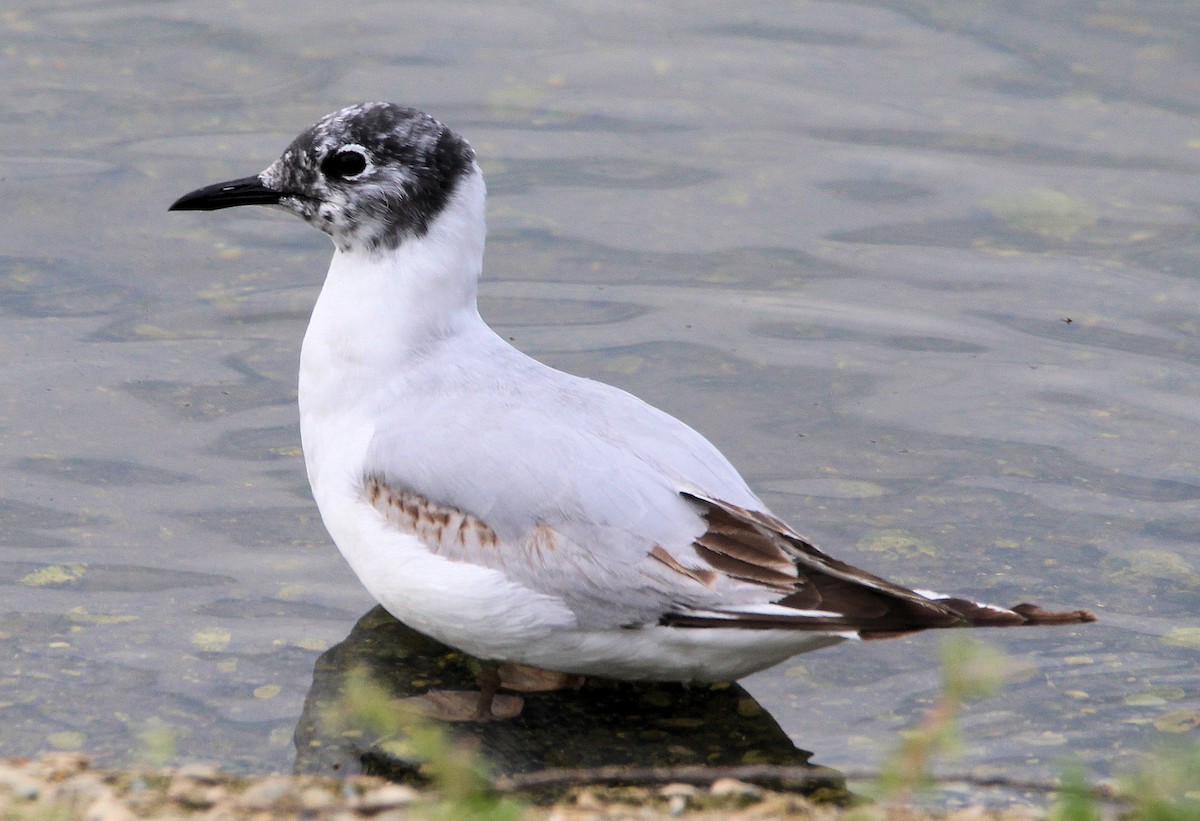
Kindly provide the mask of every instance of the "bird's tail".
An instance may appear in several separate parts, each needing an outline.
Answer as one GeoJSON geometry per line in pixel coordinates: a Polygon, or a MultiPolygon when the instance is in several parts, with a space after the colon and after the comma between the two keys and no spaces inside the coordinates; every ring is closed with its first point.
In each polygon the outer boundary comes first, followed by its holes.
{"type": "MultiPolygon", "coordinates": [[[[915,591],[920,595],[951,611],[962,620],[957,624],[929,625],[940,627],[1007,627],[1061,625],[1093,622],[1098,618],[1088,610],[1049,611],[1033,603],[1023,603],[1007,608],[975,602],[964,598],[945,596],[925,591],[915,591]]],[[[919,631],[924,628],[894,630],[862,630],[859,635],[863,639],[884,639],[919,631]]]]}

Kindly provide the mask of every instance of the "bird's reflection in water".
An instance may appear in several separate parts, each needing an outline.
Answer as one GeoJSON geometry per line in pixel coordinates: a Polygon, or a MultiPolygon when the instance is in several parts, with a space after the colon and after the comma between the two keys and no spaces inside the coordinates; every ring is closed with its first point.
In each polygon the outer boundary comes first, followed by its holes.
{"type": "MultiPolygon", "coordinates": [[[[520,711],[514,716],[495,720],[446,722],[452,737],[473,740],[498,775],[514,775],[550,768],[768,764],[807,767],[811,753],[797,748],[778,725],[741,686],[614,682],[590,678],[577,686],[546,692],[527,692],[497,705],[497,713],[520,711]]],[[[335,710],[351,671],[362,670],[392,699],[424,697],[425,701],[446,704],[445,693],[478,692],[478,664],[466,656],[412,630],[378,607],[363,616],[345,640],[324,653],[315,664],[313,684],[296,731],[296,772],[311,774],[347,774],[367,772],[398,780],[412,779],[418,765],[387,752],[397,745],[380,743],[379,729],[366,726],[330,730],[322,717],[335,710]]],[[[823,786],[837,791],[844,788],[837,772],[813,766],[813,772],[829,774],[823,786]]]]}

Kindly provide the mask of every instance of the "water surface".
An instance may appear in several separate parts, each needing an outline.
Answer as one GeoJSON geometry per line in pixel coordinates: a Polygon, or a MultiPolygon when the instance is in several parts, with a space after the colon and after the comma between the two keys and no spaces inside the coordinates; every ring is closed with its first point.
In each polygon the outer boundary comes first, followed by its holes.
{"type": "MultiPolygon", "coordinates": [[[[645,5],[633,3],[219,4],[185,1],[19,3],[1,15],[0,184],[6,204],[0,258],[2,489],[0,493],[0,756],[81,748],[109,765],[138,759],[146,725],[172,728],[179,760],[214,759],[251,772],[290,769],[293,734],[319,653],[340,642],[372,604],[330,544],[306,489],[294,407],[297,349],[331,249],[309,228],[263,209],[207,215],[166,214],[175,196],[200,185],[258,171],[320,114],[358,100],[386,98],[426,109],[468,136],[479,154],[492,194],[483,314],[518,347],[556,366],[617,384],[682,417],[717,442],[776,511],[835,555],[902,582],[999,601],[1093,608],[1103,621],[1086,627],[988,633],[1018,670],[1002,694],[973,706],[963,721],[966,750],[948,770],[1040,778],[1071,753],[1105,775],[1162,739],[1200,733],[1200,554],[1200,258],[1196,244],[1200,194],[1200,24],[1187,4],[890,2],[645,5]]],[[[743,682],[794,740],[827,766],[869,770],[937,695],[936,635],[806,655],[743,682]]]]}

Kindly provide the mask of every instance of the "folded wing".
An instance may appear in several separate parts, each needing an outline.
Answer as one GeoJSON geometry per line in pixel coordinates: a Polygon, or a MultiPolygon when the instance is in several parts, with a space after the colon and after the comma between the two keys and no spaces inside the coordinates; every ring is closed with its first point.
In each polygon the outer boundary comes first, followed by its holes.
{"type": "Polygon", "coordinates": [[[692,578],[710,572],[760,586],[773,594],[761,604],[672,611],[662,615],[661,624],[695,628],[783,629],[855,632],[863,639],[890,637],[931,628],[970,627],[994,627],[1091,622],[1097,617],[1086,611],[1048,611],[1029,603],[1003,608],[963,598],[907,589],[824,554],[776,517],[761,511],[751,510],[687,490],[681,495],[694,505],[708,526],[691,546],[701,566],[666,551],[652,556],[692,578]]]}
{"type": "Polygon", "coordinates": [[[1047,611],[1029,603],[1004,608],[956,597],[905,588],[824,554],[775,516],[687,490],[679,495],[696,514],[695,538],[671,544],[649,543],[639,560],[629,562],[605,555],[606,541],[620,535],[596,526],[562,521],[538,521],[521,539],[504,539],[480,516],[431,499],[377,475],[365,477],[364,496],[392,527],[415,536],[433,552],[446,558],[493,567],[535,591],[560,597],[585,625],[599,629],[655,624],[694,629],[795,630],[853,634],[865,639],[884,638],[932,628],[1058,624],[1093,621],[1096,617],[1085,611],[1047,611]]]}

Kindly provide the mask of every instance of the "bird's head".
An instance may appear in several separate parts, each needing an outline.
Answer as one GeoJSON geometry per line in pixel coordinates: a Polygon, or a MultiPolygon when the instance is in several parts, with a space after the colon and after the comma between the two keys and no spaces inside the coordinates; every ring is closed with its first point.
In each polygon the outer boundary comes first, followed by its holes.
{"type": "Polygon", "coordinates": [[[207,186],[182,196],[169,210],[211,210],[254,204],[278,206],[298,216],[330,236],[340,250],[390,251],[408,239],[423,236],[447,204],[462,178],[478,172],[471,147],[458,134],[419,110],[377,101],[351,106],[325,116],[298,136],[275,162],[257,175],[207,186]]]}

